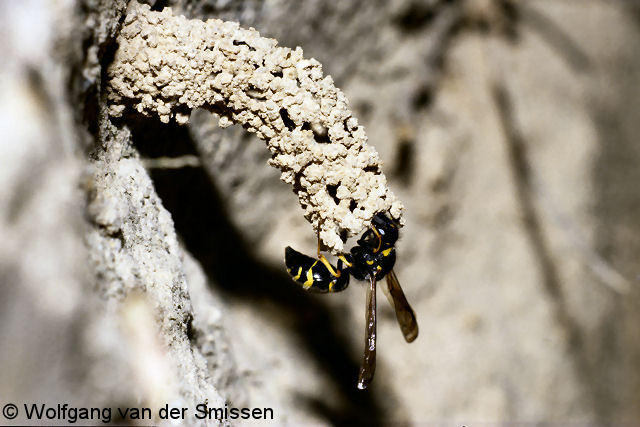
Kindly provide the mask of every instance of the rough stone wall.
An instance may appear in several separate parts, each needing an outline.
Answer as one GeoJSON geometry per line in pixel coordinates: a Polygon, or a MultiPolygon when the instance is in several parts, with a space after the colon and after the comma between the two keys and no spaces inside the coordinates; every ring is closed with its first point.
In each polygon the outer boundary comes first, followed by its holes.
{"type": "Polygon", "coordinates": [[[179,1],[155,2],[155,10],[167,6],[191,19],[231,19],[317,59],[343,92],[382,160],[388,183],[406,208],[396,272],[418,316],[422,335],[411,345],[404,344],[390,308],[380,301],[378,368],[370,391],[359,393],[354,386],[362,349],[364,289],[355,282],[343,293],[330,296],[308,296],[290,283],[281,263],[286,244],[314,253],[315,236],[290,188],[267,163],[270,153],[256,137],[238,128],[219,129],[216,117],[196,109],[186,127],[136,115],[117,120],[108,117],[104,82],[128,1],[32,2],[0,4],[3,60],[0,64],[0,339],[0,403],[34,401],[102,406],[209,403],[274,407],[277,423],[423,422],[572,421],[601,423],[638,421],[640,342],[638,330],[637,250],[640,228],[637,218],[638,133],[639,15],[632,2],[462,1],[323,2],[179,1]]]}

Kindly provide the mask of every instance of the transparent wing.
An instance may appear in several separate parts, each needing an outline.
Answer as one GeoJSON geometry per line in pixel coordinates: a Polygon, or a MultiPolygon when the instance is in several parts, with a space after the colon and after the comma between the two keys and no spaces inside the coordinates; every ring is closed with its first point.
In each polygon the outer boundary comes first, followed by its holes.
{"type": "Polygon", "coordinates": [[[376,364],[376,282],[375,275],[370,275],[370,286],[367,292],[366,322],[365,333],[365,345],[363,361],[360,369],[357,388],[361,389],[366,389],[369,384],[372,380],[374,375],[376,364]]]}
{"type": "Polygon", "coordinates": [[[385,293],[390,303],[394,308],[399,325],[406,341],[410,343],[415,340],[418,335],[418,326],[415,314],[408,302],[393,270],[391,270],[386,276],[387,288],[385,289],[385,293]]]}

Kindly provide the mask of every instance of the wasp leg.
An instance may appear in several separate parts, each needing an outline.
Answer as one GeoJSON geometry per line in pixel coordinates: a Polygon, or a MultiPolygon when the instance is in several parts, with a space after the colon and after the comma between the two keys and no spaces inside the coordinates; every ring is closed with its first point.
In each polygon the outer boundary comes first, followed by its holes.
{"type": "MultiPolygon", "coordinates": [[[[339,279],[342,275],[342,270],[339,266],[336,270],[321,252],[321,245],[320,240],[318,234],[318,245],[317,250],[318,258],[324,265],[331,275],[339,279]]],[[[351,264],[346,262],[344,256],[342,256],[342,260],[348,265],[346,266],[351,266],[351,264]]]]}
{"type": "Polygon", "coordinates": [[[318,230],[317,241],[317,252],[318,258],[325,266],[332,276],[339,278],[341,275],[341,271],[336,271],[330,263],[326,258],[321,252],[321,244],[319,236],[319,232],[318,230]]]}
{"type": "Polygon", "coordinates": [[[376,228],[372,226],[372,229],[378,240],[378,244],[376,248],[376,249],[372,252],[377,253],[380,251],[382,244],[382,237],[381,235],[376,228]]]}
{"type": "Polygon", "coordinates": [[[341,277],[341,273],[343,273],[339,270],[335,270],[333,267],[323,254],[320,254],[318,258],[325,266],[332,276],[337,277],[335,278],[341,277]]]}
{"type": "Polygon", "coordinates": [[[382,232],[372,224],[370,228],[364,232],[364,233],[361,237],[357,242],[360,246],[366,247],[372,250],[374,254],[379,252],[383,246],[384,237],[382,232]]]}
{"type": "Polygon", "coordinates": [[[362,390],[366,388],[372,380],[375,372],[376,362],[376,282],[375,275],[369,275],[370,285],[367,294],[366,323],[365,334],[365,346],[362,366],[360,369],[357,387],[362,390]]]}
{"type": "Polygon", "coordinates": [[[346,269],[343,269],[342,263],[347,261],[343,254],[340,256],[337,268],[334,268],[329,262],[323,254],[320,254],[319,261],[326,267],[327,271],[332,277],[328,285],[328,292],[339,292],[343,290],[348,286],[349,282],[349,273],[348,268],[353,264],[348,263],[346,269]]]}
{"type": "Polygon", "coordinates": [[[353,265],[353,263],[346,258],[344,254],[342,254],[337,257],[348,267],[352,267],[353,265]]]}

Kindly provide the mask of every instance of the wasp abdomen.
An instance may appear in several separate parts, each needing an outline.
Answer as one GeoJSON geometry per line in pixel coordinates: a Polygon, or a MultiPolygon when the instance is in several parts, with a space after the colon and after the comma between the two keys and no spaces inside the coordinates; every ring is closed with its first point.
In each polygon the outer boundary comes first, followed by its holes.
{"type": "Polygon", "coordinates": [[[323,262],[317,259],[310,257],[299,252],[288,246],[285,251],[285,262],[287,269],[293,280],[302,285],[303,289],[320,292],[338,292],[343,290],[349,285],[349,273],[343,270],[341,261],[338,265],[338,268],[333,268],[335,274],[331,272],[323,262]]]}

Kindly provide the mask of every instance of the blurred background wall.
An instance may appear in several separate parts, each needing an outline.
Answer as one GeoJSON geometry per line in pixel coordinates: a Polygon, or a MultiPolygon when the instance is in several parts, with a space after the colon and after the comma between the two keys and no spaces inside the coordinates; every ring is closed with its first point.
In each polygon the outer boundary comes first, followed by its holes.
{"type": "Polygon", "coordinates": [[[238,128],[220,129],[210,112],[194,111],[186,128],[138,116],[114,123],[104,114],[103,73],[117,47],[115,41],[128,1],[31,1],[0,4],[0,200],[0,404],[33,401],[109,406],[203,401],[274,408],[277,423],[464,423],[506,421],[611,423],[640,421],[640,339],[639,324],[640,172],[640,9],[635,2],[594,0],[396,0],[392,1],[184,0],[149,2],[156,11],[168,6],[190,18],[233,20],[319,60],[350,100],[353,111],[382,157],[390,185],[407,207],[395,271],[418,316],[421,336],[411,345],[405,344],[389,306],[379,297],[378,367],[372,388],[362,393],[354,388],[363,345],[365,290],[357,281],[339,295],[308,295],[290,282],[281,259],[288,244],[305,253],[315,252],[316,239],[291,190],[266,163],[270,155],[260,140],[238,128]],[[151,360],[162,370],[144,373],[151,360]]]}

